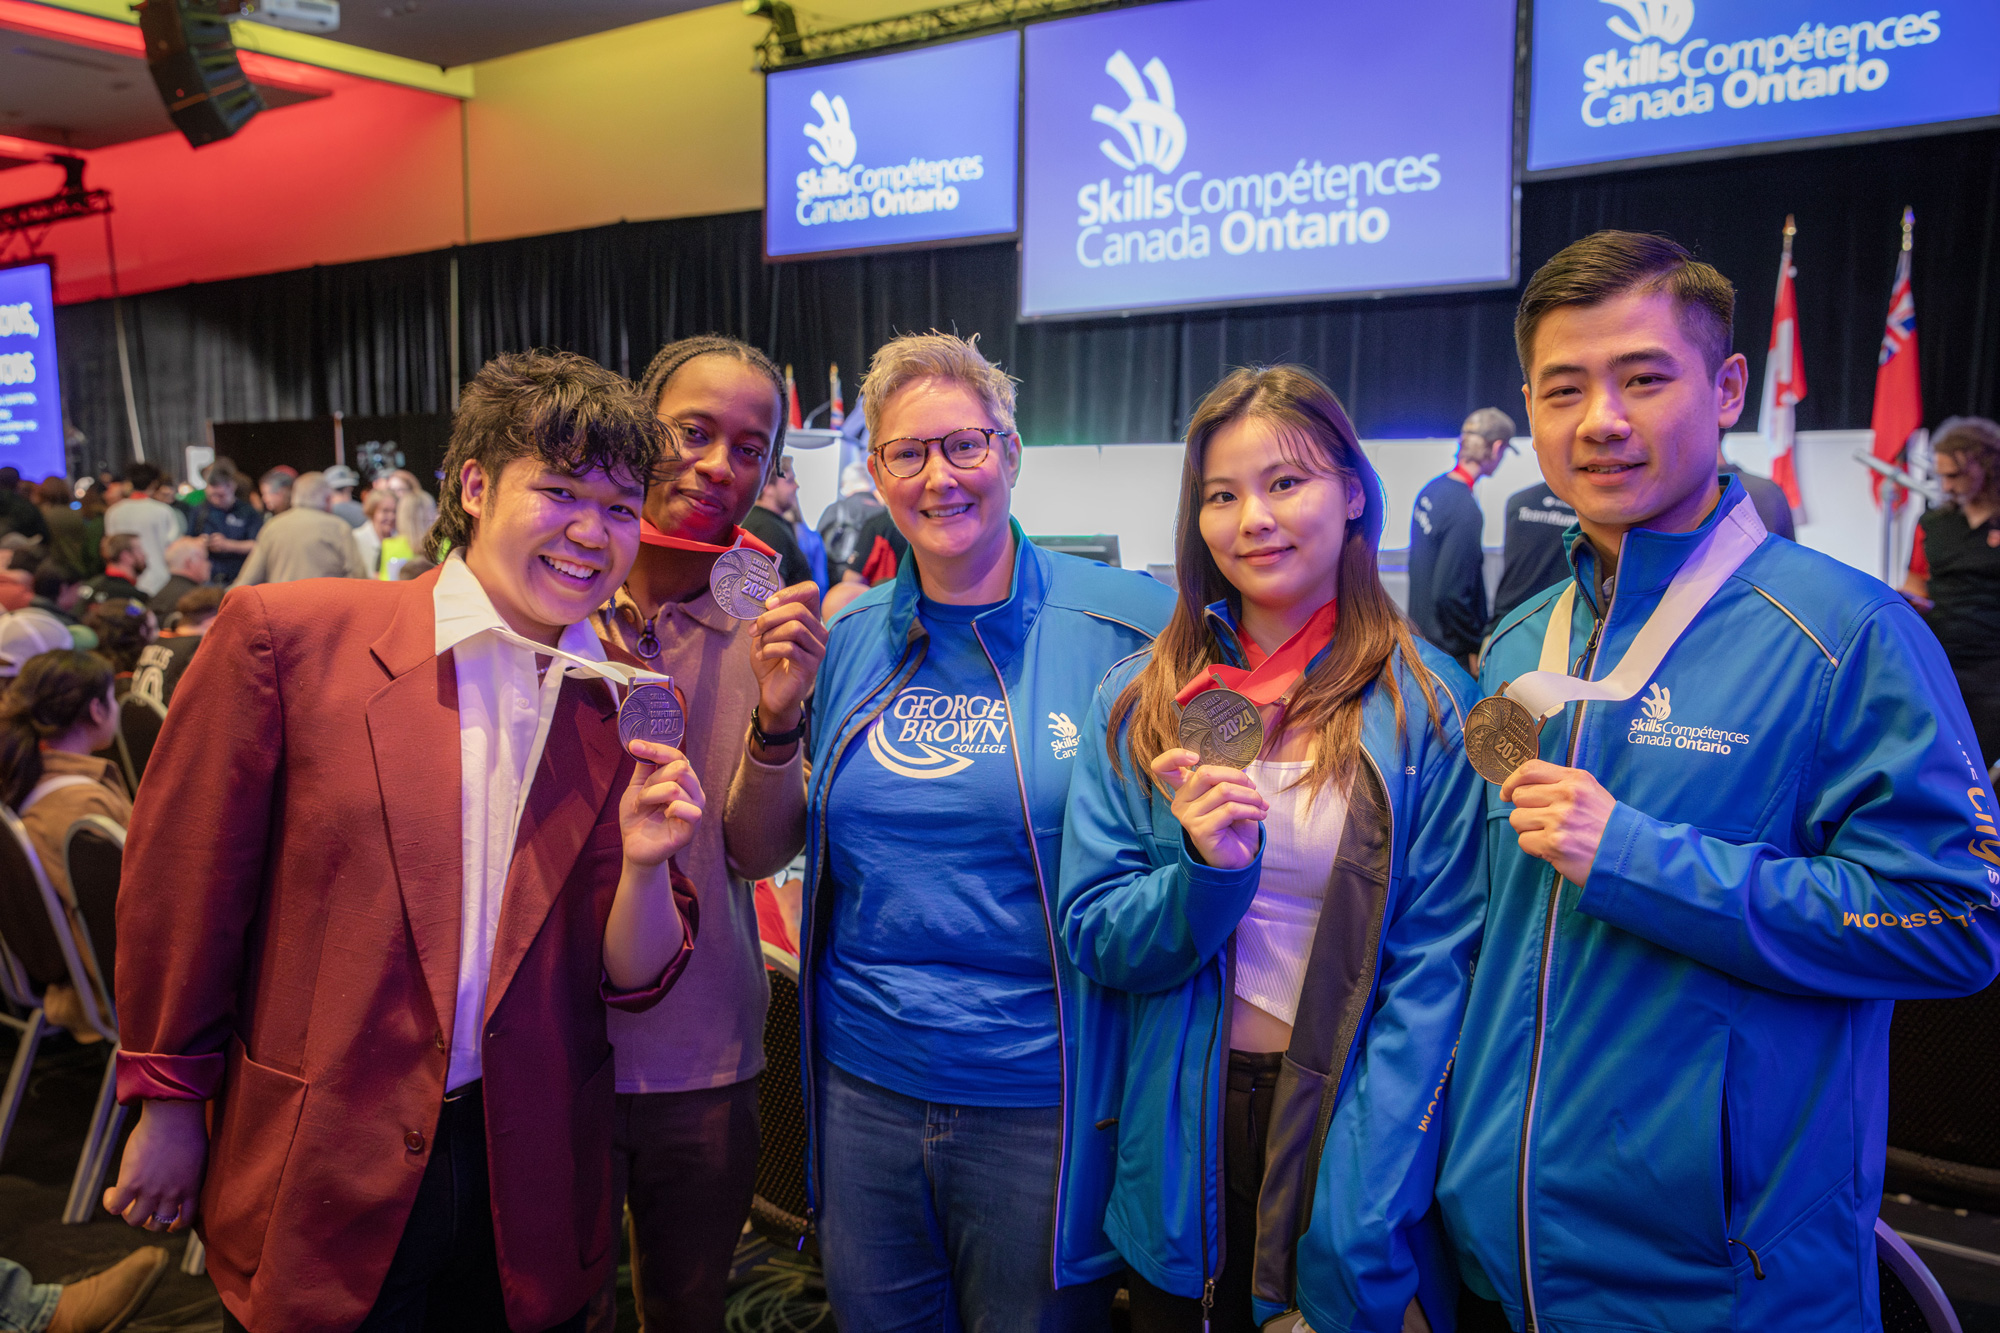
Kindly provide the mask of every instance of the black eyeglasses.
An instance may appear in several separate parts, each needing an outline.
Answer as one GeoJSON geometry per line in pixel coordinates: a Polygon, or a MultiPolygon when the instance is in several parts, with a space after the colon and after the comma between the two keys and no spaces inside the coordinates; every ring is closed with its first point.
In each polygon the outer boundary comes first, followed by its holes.
{"type": "Polygon", "coordinates": [[[960,470],[972,470],[981,465],[989,452],[994,438],[1011,436],[1012,432],[996,428],[962,428],[936,438],[903,437],[886,441],[875,450],[889,474],[900,479],[913,478],[922,472],[927,463],[931,446],[936,446],[948,464],[960,470]]]}

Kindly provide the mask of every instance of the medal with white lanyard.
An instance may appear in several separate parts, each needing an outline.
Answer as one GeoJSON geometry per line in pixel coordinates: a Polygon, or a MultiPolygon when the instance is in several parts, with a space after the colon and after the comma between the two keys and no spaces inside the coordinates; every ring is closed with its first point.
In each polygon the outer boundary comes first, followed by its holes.
{"type": "Polygon", "coordinates": [[[1538,735],[1543,723],[1570,703],[1582,701],[1621,702],[1634,696],[1651,679],[1666,655],[1719,588],[1768,535],[1752,504],[1742,501],[1725,515],[1685,562],[1615,668],[1599,682],[1568,675],[1566,668],[1577,589],[1574,580],[1558,599],[1545,634],[1538,669],[1502,684],[1501,691],[1477,703],[1466,716],[1464,732],[1466,754],[1476,771],[1490,782],[1502,785],[1516,769],[1539,754],[1538,735]]]}
{"type": "Polygon", "coordinates": [[[647,669],[611,661],[595,661],[526,638],[510,630],[496,627],[489,631],[497,638],[534,653],[557,658],[551,669],[561,673],[595,676],[623,694],[618,718],[621,741],[629,754],[634,740],[648,740],[678,748],[684,738],[685,712],[672,676],[647,669]]]}

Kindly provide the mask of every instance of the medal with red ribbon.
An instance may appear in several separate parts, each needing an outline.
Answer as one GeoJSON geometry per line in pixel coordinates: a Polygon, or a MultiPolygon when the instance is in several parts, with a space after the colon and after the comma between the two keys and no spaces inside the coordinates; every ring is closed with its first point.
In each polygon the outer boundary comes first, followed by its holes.
{"type": "Polygon", "coordinates": [[[1213,663],[1184,685],[1175,698],[1182,709],[1179,731],[1179,744],[1200,754],[1202,763],[1224,763],[1240,769],[1256,758],[1264,746],[1265,728],[1258,708],[1268,704],[1288,702],[1290,690],[1314,658],[1331,641],[1337,618],[1337,600],[1329,600],[1296,632],[1268,656],[1248,635],[1238,635],[1247,667],[1213,663]]]}

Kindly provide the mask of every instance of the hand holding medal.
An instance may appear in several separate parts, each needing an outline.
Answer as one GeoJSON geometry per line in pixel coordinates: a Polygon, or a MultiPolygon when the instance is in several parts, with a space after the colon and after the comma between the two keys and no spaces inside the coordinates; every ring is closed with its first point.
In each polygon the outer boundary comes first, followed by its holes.
{"type": "Polygon", "coordinates": [[[705,796],[693,768],[678,748],[684,738],[685,708],[671,682],[645,682],[632,686],[619,710],[619,733],[625,748],[638,762],[620,804],[619,818],[626,861],[636,867],[657,867],[688,844],[705,808],[705,796]]]}

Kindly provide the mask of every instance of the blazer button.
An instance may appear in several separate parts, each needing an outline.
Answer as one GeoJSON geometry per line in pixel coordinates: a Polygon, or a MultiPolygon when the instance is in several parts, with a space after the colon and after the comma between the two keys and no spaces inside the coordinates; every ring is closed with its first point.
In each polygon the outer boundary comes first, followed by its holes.
{"type": "Polygon", "coordinates": [[[434,1036],[434,1043],[437,1050],[444,1051],[447,1045],[444,1036],[441,1031],[434,1036]]]}
{"type": "Polygon", "coordinates": [[[404,1142],[408,1151],[412,1153],[421,1153],[425,1146],[425,1137],[420,1131],[410,1130],[404,1137],[404,1142]]]}

